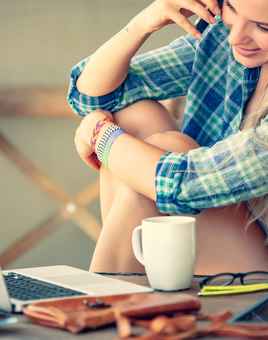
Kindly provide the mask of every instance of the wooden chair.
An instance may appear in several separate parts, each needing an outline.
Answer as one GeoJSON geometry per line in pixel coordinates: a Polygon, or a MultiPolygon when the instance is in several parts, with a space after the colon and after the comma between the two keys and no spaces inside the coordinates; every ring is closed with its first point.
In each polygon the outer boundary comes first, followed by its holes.
{"type": "MultiPolygon", "coordinates": [[[[0,132],[0,151],[32,182],[53,199],[60,202],[61,206],[56,213],[49,217],[24,235],[18,239],[0,254],[0,265],[5,267],[35,246],[58,229],[64,220],[72,219],[84,231],[86,235],[94,240],[97,240],[101,228],[94,216],[85,207],[94,202],[99,197],[99,191],[98,180],[89,185],[82,191],[73,196],[66,193],[64,189],[51,178],[41,169],[34,164],[34,161],[26,157],[23,152],[10,142],[9,138],[0,132]]],[[[66,89],[60,88],[56,88],[34,87],[35,88],[20,88],[0,89],[0,116],[9,116],[54,117],[68,117],[71,119],[76,119],[66,102],[66,89]]]]}

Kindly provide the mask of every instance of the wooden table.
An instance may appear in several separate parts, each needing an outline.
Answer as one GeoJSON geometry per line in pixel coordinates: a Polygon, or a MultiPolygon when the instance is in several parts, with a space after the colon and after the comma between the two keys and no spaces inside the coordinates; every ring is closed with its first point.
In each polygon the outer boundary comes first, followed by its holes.
{"type": "MultiPolygon", "coordinates": [[[[11,326],[8,328],[4,328],[0,329],[0,334],[1,340],[19,340],[46,340],[44,339],[59,340],[63,339],[66,340],[85,339],[98,340],[109,340],[117,338],[116,327],[111,327],[95,331],[91,331],[77,335],[74,335],[61,330],[52,329],[35,325],[31,323],[23,316],[19,316],[19,323],[11,326]]],[[[216,297],[205,297],[201,298],[202,308],[202,312],[207,313],[216,313],[227,309],[235,313],[240,311],[255,303],[264,297],[265,293],[252,293],[250,294],[246,294],[216,297]]],[[[116,276],[116,278],[130,281],[139,284],[148,285],[146,277],[142,276],[116,276]]],[[[197,295],[197,289],[195,288],[184,292],[194,295],[197,295]]],[[[206,339],[212,339],[215,337],[206,337],[206,339]]],[[[231,339],[222,337],[218,339],[231,339]]],[[[238,338],[231,338],[234,339],[238,338]]]]}

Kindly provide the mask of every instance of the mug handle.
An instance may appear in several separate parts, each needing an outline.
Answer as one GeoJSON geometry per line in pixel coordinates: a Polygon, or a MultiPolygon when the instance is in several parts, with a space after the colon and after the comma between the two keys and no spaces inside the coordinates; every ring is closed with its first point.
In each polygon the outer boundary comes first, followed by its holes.
{"type": "Polygon", "coordinates": [[[141,238],[142,232],[142,227],[140,226],[136,227],[135,227],[132,234],[132,248],[135,256],[138,261],[143,265],[144,265],[144,260],[142,250],[142,236],[141,238]]]}

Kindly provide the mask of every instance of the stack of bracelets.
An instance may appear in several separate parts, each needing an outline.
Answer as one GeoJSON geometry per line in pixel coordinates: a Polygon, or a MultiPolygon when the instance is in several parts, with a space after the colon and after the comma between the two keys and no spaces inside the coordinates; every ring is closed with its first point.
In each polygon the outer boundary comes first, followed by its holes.
{"type": "Polygon", "coordinates": [[[124,131],[118,126],[112,123],[112,121],[108,118],[104,118],[98,122],[93,132],[93,136],[91,140],[91,146],[96,149],[95,150],[97,157],[102,164],[106,167],[108,167],[108,161],[111,148],[114,142],[120,135],[124,133],[124,131]],[[101,130],[106,124],[110,124],[109,125],[104,132],[102,136],[98,139],[101,130]]]}

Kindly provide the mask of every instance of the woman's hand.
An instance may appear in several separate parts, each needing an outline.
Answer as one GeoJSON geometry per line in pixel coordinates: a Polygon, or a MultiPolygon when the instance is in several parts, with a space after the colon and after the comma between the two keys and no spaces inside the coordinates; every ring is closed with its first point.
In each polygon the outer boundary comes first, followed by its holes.
{"type": "Polygon", "coordinates": [[[221,13],[217,0],[156,0],[136,16],[133,20],[148,33],[152,33],[159,30],[167,25],[175,23],[189,33],[199,38],[201,35],[189,20],[192,15],[196,15],[209,23],[216,23],[213,14],[216,15],[221,13]]]}
{"type": "Polygon", "coordinates": [[[91,141],[94,129],[99,121],[107,117],[113,121],[112,114],[107,111],[100,110],[96,110],[84,118],[83,119],[80,124],[76,131],[74,141],[76,149],[81,159],[89,166],[97,170],[100,168],[100,163],[96,155],[94,150],[91,145],[91,141]]]}

